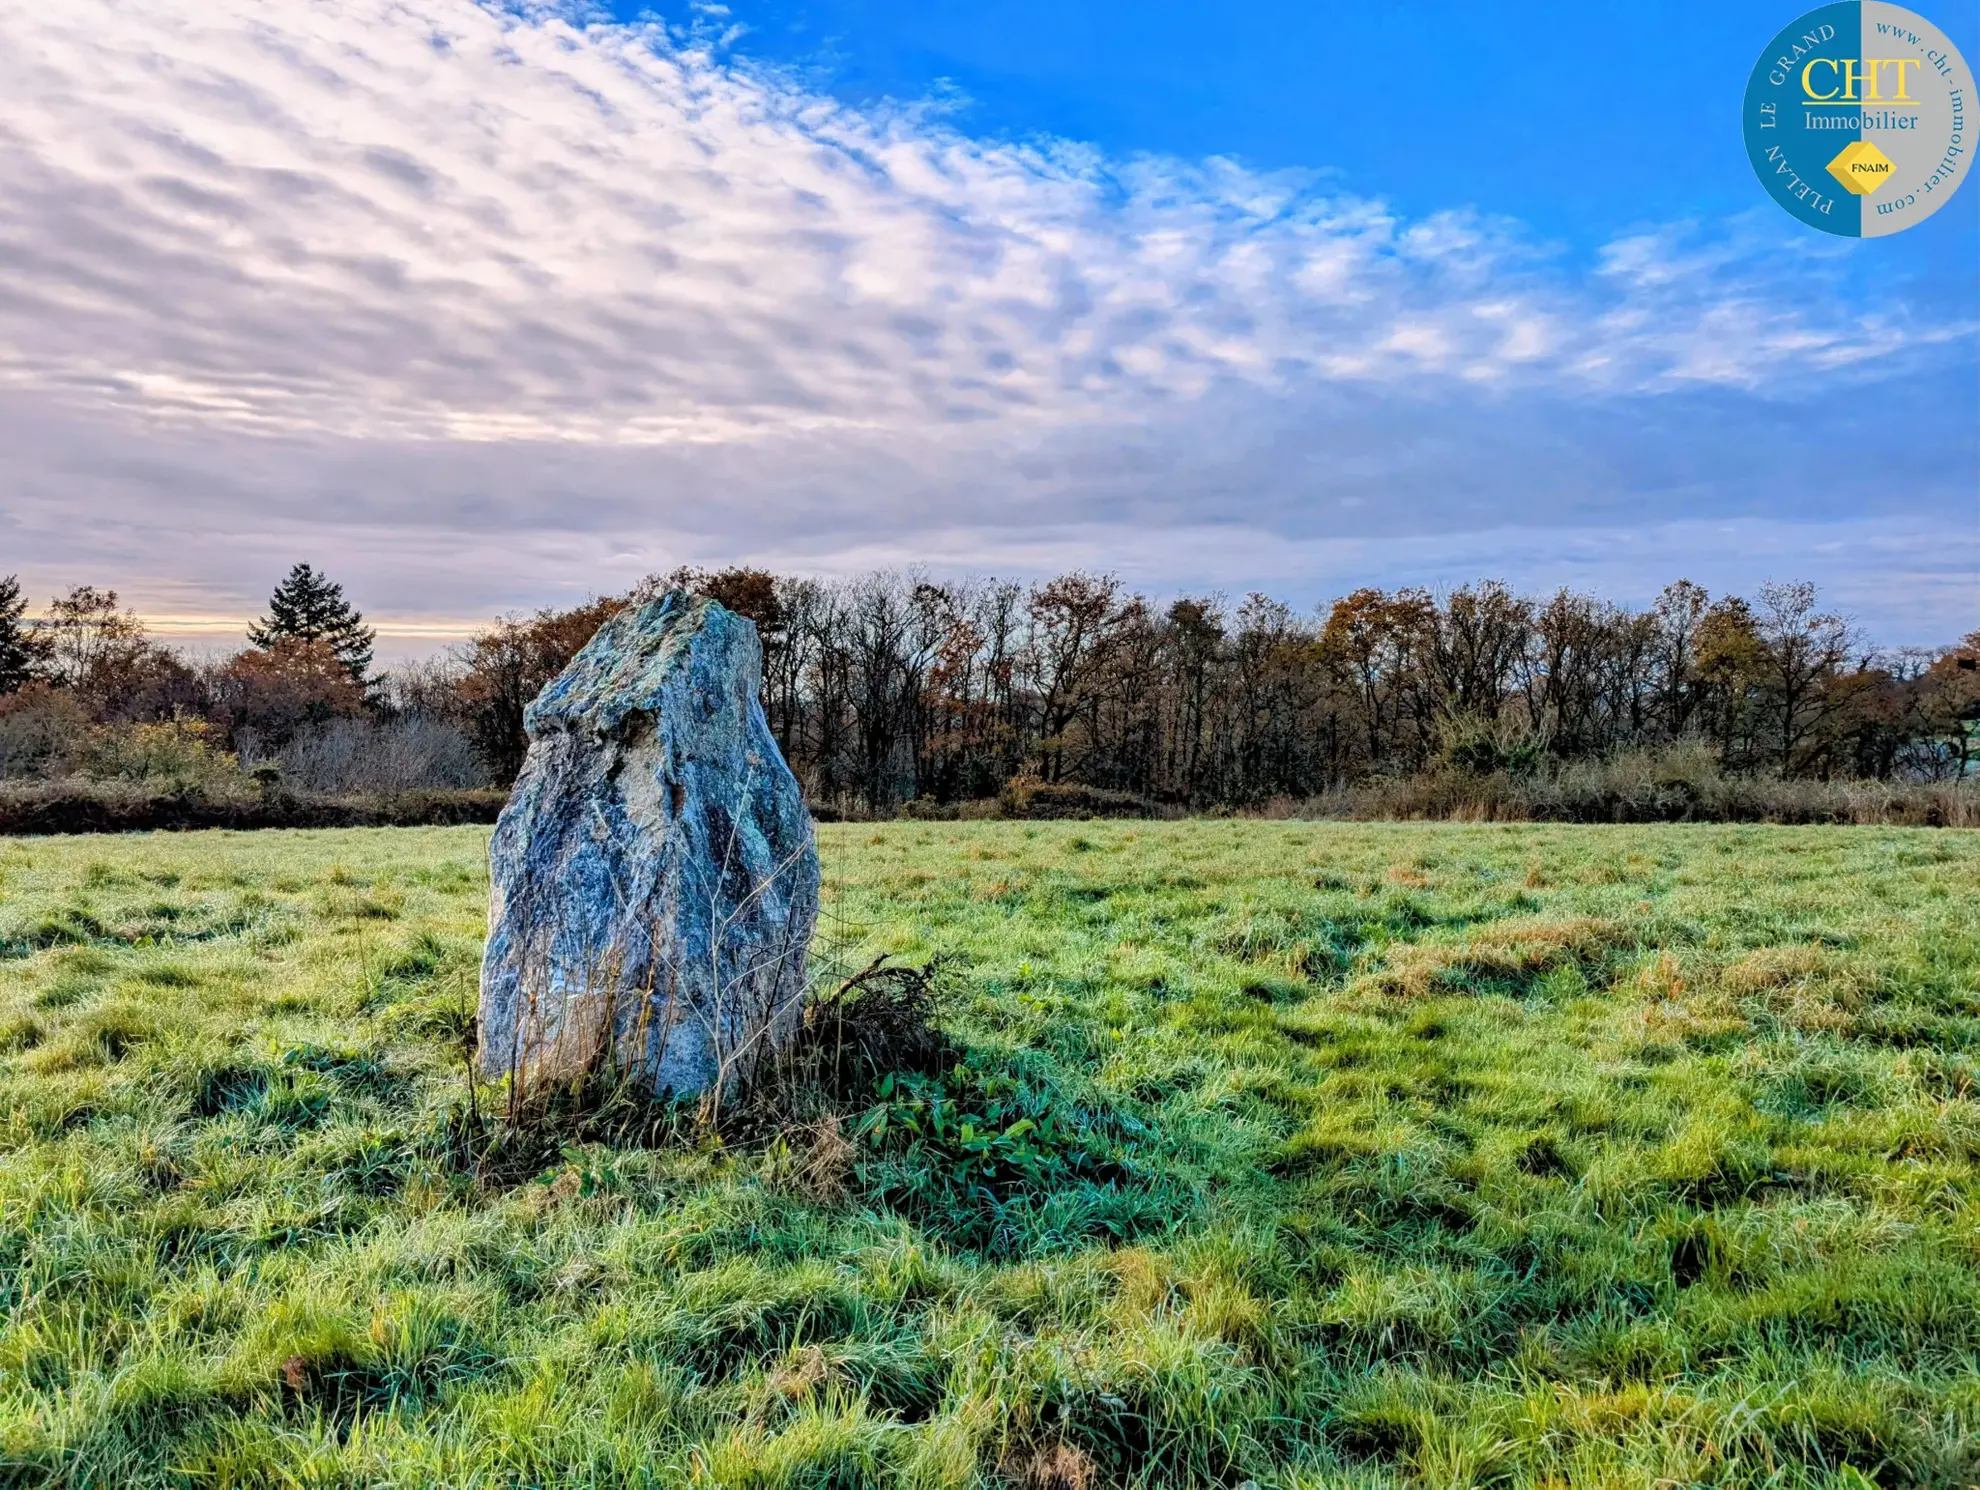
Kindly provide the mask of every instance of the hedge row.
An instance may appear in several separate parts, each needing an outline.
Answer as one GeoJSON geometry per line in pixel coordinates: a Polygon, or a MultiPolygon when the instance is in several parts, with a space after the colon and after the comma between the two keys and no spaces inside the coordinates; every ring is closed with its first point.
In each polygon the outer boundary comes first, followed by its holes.
{"type": "Polygon", "coordinates": [[[255,795],[198,791],[153,792],[135,784],[62,781],[0,786],[0,835],[62,834],[222,828],[238,829],[448,825],[494,822],[508,796],[499,789],[425,790],[386,795],[334,796],[280,792],[255,795]]]}

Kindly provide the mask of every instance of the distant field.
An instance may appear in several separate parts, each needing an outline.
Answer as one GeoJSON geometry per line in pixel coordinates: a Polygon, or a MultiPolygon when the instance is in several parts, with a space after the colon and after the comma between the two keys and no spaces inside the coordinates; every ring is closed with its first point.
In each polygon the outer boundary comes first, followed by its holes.
{"type": "Polygon", "coordinates": [[[486,889],[481,828],[8,840],[0,863],[0,1484],[86,1486],[976,1486],[1943,1485],[1980,1483],[1980,834],[1891,829],[1364,826],[1236,822],[839,825],[820,830],[840,950],[954,955],[960,1070],[872,1095],[851,1174],[818,1184],[800,1143],[736,1153],[576,1145],[518,1182],[478,1183],[455,1154],[463,1081],[449,1036],[471,1005],[486,889]]]}

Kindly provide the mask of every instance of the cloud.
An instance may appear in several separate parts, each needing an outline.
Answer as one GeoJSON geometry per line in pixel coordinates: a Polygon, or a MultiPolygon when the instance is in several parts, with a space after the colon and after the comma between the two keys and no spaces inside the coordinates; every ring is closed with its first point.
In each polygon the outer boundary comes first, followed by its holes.
{"type": "MultiPolygon", "coordinates": [[[[253,593],[304,548],[361,569],[383,605],[492,607],[615,582],[630,565],[767,552],[811,569],[918,546],[1107,565],[1115,552],[1170,552],[1150,573],[1186,579],[1203,525],[1245,534],[1257,553],[1321,526],[1350,546],[1390,528],[1451,533],[1518,520],[1540,532],[1663,494],[1690,520],[1713,461],[1739,454],[1775,404],[1969,355],[1973,327],[1916,315],[1898,292],[1841,294],[1850,261],[1786,223],[1653,227],[1616,240],[1587,266],[1509,223],[1458,209],[1414,221],[1306,177],[1160,158],[1110,159],[1075,144],[976,141],[931,109],[852,110],[738,62],[700,34],[451,0],[0,0],[0,427],[15,452],[0,536],[38,574],[184,580],[214,603],[253,593]],[[1701,391],[1746,418],[1673,457],[1701,391]]],[[[1936,502],[1964,458],[1950,443],[1910,493],[1936,502]]]]}

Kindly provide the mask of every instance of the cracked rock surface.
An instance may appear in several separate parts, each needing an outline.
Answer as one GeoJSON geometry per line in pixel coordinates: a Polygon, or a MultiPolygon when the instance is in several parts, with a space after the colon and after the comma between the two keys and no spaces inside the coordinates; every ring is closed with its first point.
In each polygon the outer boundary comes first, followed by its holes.
{"type": "Polygon", "coordinates": [[[640,1071],[655,1089],[686,1095],[735,1082],[797,1027],[820,881],[811,817],[758,703],[763,654],[753,624],[715,603],[677,590],[613,616],[525,711],[529,753],[492,839],[490,923],[480,982],[479,1037],[484,1068],[533,1080],[567,1078],[605,1062],[640,1071]]]}

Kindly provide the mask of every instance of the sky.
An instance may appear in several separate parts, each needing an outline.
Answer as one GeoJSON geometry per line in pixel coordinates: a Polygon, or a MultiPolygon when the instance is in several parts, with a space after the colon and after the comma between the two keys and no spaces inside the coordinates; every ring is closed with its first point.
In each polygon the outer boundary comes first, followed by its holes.
{"type": "MultiPolygon", "coordinates": [[[[1809,231],[1770,203],[1745,160],[1737,119],[1748,70],[1800,2],[1660,5],[979,4],[755,0],[644,10],[423,0],[0,0],[0,565],[42,598],[80,582],[114,586],[168,638],[230,642],[291,562],[333,574],[381,628],[387,657],[434,649],[498,612],[571,603],[683,564],[745,563],[826,576],[885,566],[1031,577],[1074,567],[1115,572],[1149,593],[1264,590],[1304,608],[1365,584],[1570,586],[1641,604],[1678,576],[1749,594],[1766,579],[1808,578],[1880,642],[1931,645],[1980,626],[1980,188],[1904,235],[1858,242],[1809,231]]],[[[1928,11],[1974,61],[1980,49],[1972,5],[1928,11]]]]}

